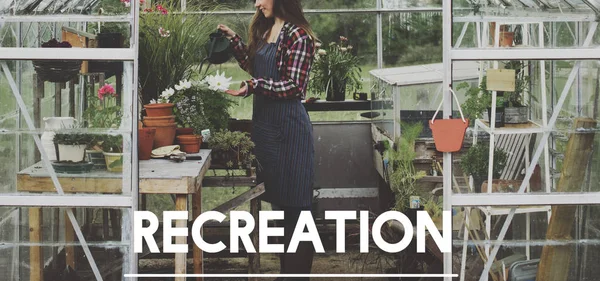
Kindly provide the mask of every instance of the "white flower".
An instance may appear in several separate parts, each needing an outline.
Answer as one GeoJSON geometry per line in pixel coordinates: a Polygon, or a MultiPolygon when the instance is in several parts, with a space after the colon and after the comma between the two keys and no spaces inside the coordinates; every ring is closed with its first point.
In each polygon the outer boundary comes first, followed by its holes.
{"type": "Polygon", "coordinates": [[[218,69],[216,73],[214,76],[210,75],[206,77],[204,81],[208,84],[210,90],[216,91],[217,90],[225,91],[226,90],[230,88],[231,82],[232,77],[226,78],[224,73],[223,71],[220,75],[218,69]]]}
{"type": "Polygon", "coordinates": [[[322,45],[322,43],[318,42],[316,42],[315,45],[316,48],[320,48],[322,45]]]}
{"type": "Polygon", "coordinates": [[[317,53],[319,54],[317,55],[326,55],[327,54],[326,50],[322,49],[319,49],[317,53]]]}
{"type": "Polygon", "coordinates": [[[191,82],[190,82],[187,80],[181,80],[178,85],[175,85],[175,89],[179,91],[179,90],[183,90],[191,88],[191,82]]]}
{"type": "Polygon", "coordinates": [[[352,50],[353,48],[352,44],[351,46],[350,44],[347,48],[347,50],[352,50]]]}
{"type": "Polygon", "coordinates": [[[168,103],[169,99],[175,92],[176,91],[172,88],[167,88],[162,92],[160,96],[159,103],[168,103]]]}
{"type": "Polygon", "coordinates": [[[347,48],[346,47],[342,47],[339,49],[343,52],[346,52],[347,50],[347,48]]]}
{"type": "Polygon", "coordinates": [[[151,99],[150,102],[150,104],[155,104],[158,102],[154,99],[151,99]]]}

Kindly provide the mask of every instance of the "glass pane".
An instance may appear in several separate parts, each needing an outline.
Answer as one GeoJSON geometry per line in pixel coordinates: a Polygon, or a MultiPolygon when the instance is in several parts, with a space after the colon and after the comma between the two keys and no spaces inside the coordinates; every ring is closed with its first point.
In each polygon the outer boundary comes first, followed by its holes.
{"type": "MultiPolygon", "coordinates": [[[[3,208],[0,223],[0,256],[1,264],[0,277],[4,280],[35,280],[34,276],[44,275],[44,280],[63,280],[56,275],[64,273],[68,265],[73,272],[69,273],[72,279],[75,275],[80,280],[90,280],[95,279],[82,242],[76,234],[65,209],[51,208],[3,208]]],[[[128,254],[130,249],[131,228],[123,224],[125,212],[118,209],[99,209],[81,208],[72,210],[92,257],[100,273],[104,280],[122,280],[123,268],[129,268],[128,254]]]]}
{"type": "Polygon", "coordinates": [[[583,47],[584,39],[590,35],[594,36],[589,47],[597,46],[598,42],[597,30],[592,28],[595,16],[594,10],[586,4],[595,5],[595,1],[556,1],[544,6],[542,11],[538,1],[507,1],[501,5],[505,5],[500,13],[497,3],[482,4],[474,2],[460,0],[453,3],[453,48],[482,48],[498,46],[504,48],[540,48],[567,47],[572,48],[583,47]],[[568,16],[564,14],[562,9],[568,6],[571,12],[568,16]]]}
{"type": "Polygon", "coordinates": [[[8,78],[3,73],[0,86],[3,90],[2,98],[1,128],[0,139],[2,143],[2,171],[3,175],[0,186],[3,193],[26,192],[46,192],[57,193],[47,168],[52,165],[65,192],[102,193],[130,194],[129,177],[123,182],[123,175],[131,175],[131,114],[124,108],[130,108],[131,100],[131,86],[123,83],[130,75],[131,63],[115,61],[41,61],[5,61],[12,71],[8,78]],[[14,94],[9,81],[16,83],[19,95],[14,94]],[[23,115],[27,114],[35,128],[30,128],[23,115]],[[24,103],[25,108],[17,108],[17,97],[24,103]],[[46,154],[50,162],[42,162],[41,151],[46,154]],[[34,135],[40,136],[41,148],[36,145],[34,135]]]}
{"type": "Polygon", "coordinates": [[[442,63],[442,15],[441,11],[432,11],[430,12],[392,13],[382,13],[382,27],[383,57],[384,67],[404,66],[421,64],[442,63]]]}
{"type": "Polygon", "coordinates": [[[101,8],[105,11],[104,15],[128,15],[131,9],[123,2],[106,0],[101,1],[89,0],[73,1],[75,0],[59,0],[55,1],[51,0],[36,1],[32,0],[24,0],[20,1],[3,1],[0,5],[0,15],[78,15],[87,14],[98,15],[101,8]]]}
{"type": "Polygon", "coordinates": [[[598,268],[592,265],[598,257],[600,242],[599,222],[595,219],[600,208],[596,206],[531,206],[520,206],[516,208],[517,212],[510,224],[504,239],[498,240],[501,229],[506,222],[510,207],[488,207],[482,206],[478,208],[464,208],[455,217],[455,231],[453,236],[455,272],[469,281],[482,275],[484,260],[495,247],[500,247],[492,267],[491,273],[502,280],[505,275],[522,278],[524,280],[535,279],[536,274],[554,274],[564,274],[565,280],[597,280],[598,268]],[[469,226],[465,227],[465,217],[469,217],[469,226]],[[549,221],[550,213],[553,219],[549,221]]]}
{"type": "MultiPolygon", "coordinates": [[[[516,192],[523,185],[531,192],[570,192],[595,191],[599,179],[591,172],[598,167],[599,156],[597,152],[588,153],[598,142],[597,135],[585,133],[597,131],[598,122],[597,105],[598,94],[596,90],[598,65],[596,61],[489,61],[485,62],[465,64],[465,70],[454,73],[454,87],[463,112],[470,121],[461,151],[456,155],[459,160],[454,163],[456,184],[463,191],[471,190],[487,192],[487,185],[482,186],[483,182],[489,179],[489,162],[493,166],[492,183],[493,187],[489,192],[516,192]],[[561,175],[567,175],[574,184],[559,186],[561,175]],[[495,118],[492,118],[492,96],[496,92],[495,118]],[[578,146],[568,149],[568,140],[578,140],[578,146]],[[490,147],[492,131],[494,136],[493,161],[490,147]],[[546,131],[552,131],[547,139],[542,133],[546,131]],[[564,164],[568,156],[576,160],[564,164]],[[528,182],[522,183],[529,169],[528,182]],[[481,83],[477,83],[479,74],[482,78],[481,83]],[[492,121],[495,128],[491,130],[490,119],[492,121]],[[556,119],[552,121],[553,114],[556,119]]],[[[455,106],[454,118],[459,114],[455,106]]]]}
{"type": "Polygon", "coordinates": [[[7,23],[0,28],[0,47],[7,47],[48,48],[57,47],[88,48],[128,48],[130,37],[130,24],[119,22],[78,23],[72,22],[49,23],[45,22],[22,22],[19,27],[19,23],[7,23]]]}

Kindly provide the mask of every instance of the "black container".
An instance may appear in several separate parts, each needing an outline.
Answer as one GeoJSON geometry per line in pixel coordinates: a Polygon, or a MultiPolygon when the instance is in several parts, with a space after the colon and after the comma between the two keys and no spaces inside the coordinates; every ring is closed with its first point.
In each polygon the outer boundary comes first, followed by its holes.
{"type": "MultiPolygon", "coordinates": [[[[88,71],[92,73],[97,72],[105,72],[105,79],[113,76],[118,73],[122,73],[123,69],[123,62],[105,61],[89,61],[88,71]]],[[[122,48],[124,41],[123,35],[120,33],[100,33],[96,35],[97,44],[97,48],[122,48]]]]}
{"type": "MultiPolygon", "coordinates": [[[[495,123],[495,128],[504,127],[505,121],[505,112],[504,107],[497,107],[496,110],[495,123]]],[[[488,108],[489,125],[490,123],[491,125],[492,119],[491,108],[488,108]]]]}
{"type": "Polygon", "coordinates": [[[422,206],[416,209],[410,208],[404,211],[404,214],[408,217],[414,227],[417,223],[417,211],[421,211],[424,210],[424,207],[422,206]]]}

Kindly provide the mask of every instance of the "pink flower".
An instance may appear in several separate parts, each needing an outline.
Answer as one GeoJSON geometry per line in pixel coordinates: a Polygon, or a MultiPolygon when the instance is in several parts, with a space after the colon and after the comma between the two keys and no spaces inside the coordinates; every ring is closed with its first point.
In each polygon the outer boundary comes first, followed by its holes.
{"type": "Polygon", "coordinates": [[[101,87],[98,91],[98,98],[101,100],[103,100],[105,96],[111,96],[116,97],[116,93],[115,90],[112,85],[111,85],[107,83],[105,85],[101,87]]]}
{"type": "Polygon", "coordinates": [[[343,42],[348,41],[348,39],[346,37],[342,36],[340,36],[340,41],[343,42]]]}

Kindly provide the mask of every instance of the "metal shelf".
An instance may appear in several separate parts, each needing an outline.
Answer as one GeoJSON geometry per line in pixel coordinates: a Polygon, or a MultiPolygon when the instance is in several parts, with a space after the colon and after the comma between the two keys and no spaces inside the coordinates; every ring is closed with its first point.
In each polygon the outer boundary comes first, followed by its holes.
{"type": "Polygon", "coordinates": [[[489,127],[489,123],[480,119],[476,119],[476,126],[480,127],[486,132],[490,134],[500,135],[505,134],[520,134],[543,133],[546,129],[541,125],[535,122],[531,121],[527,123],[521,124],[507,124],[503,127],[495,128],[493,130],[489,127]]]}
{"type": "MultiPolygon", "coordinates": [[[[520,214],[540,212],[546,212],[551,210],[551,206],[518,206],[517,208],[516,206],[515,214],[520,214]]],[[[480,209],[488,215],[494,216],[501,215],[507,215],[510,213],[511,207],[479,207],[479,210],[480,209]]]]}

